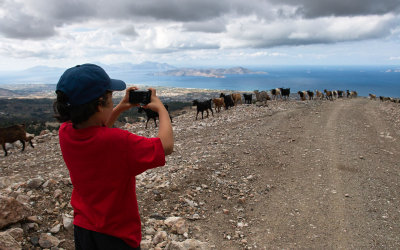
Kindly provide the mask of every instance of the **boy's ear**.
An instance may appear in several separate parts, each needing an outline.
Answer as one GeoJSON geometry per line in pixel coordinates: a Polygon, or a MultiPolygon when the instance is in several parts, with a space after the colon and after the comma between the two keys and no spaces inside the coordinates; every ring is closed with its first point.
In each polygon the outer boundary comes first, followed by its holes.
{"type": "Polygon", "coordinates": [[[103,98],[101,98],[103,97],[99,98],[97,106],[97,112],[101,112],[103,109],[103,105],[101,103],[103,102],[103,98]]]}

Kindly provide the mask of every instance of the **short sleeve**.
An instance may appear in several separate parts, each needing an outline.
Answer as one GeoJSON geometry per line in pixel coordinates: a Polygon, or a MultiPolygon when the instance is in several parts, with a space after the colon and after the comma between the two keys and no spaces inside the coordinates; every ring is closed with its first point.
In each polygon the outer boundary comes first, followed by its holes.
{"type": "Polygon", "coordinates": [[[132,173],[133,175],[137,175],[149,169],[165,165],[165,155],[163,147],[160,138],[149,138],[140,136],[133,134],[128,134],[128,148],[127,152],[128,166],[128,172],[132,173]]]}

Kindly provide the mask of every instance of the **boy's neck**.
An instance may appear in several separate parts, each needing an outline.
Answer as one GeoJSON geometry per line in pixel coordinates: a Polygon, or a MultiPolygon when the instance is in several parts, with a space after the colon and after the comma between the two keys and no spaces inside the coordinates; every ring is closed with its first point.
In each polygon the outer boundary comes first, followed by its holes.
{"type": "Polygon", "coordinates": [[[104,124],[100,121],[102,120],[97,119],[97,117],[96,115],[92,115],[87,121],[74,125],[74,128],[78,129],[82,129],[94,126],[104,126],[104,124]]]}

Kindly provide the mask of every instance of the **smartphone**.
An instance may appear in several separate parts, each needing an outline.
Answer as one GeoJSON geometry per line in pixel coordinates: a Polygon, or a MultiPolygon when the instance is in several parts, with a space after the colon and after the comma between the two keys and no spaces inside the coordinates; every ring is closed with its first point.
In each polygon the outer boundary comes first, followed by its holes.
{"type": "Polygon", "coordinates": [[[130,90],[129,95],[129,102],[135,104],[141,104],[145,105],[151,102],[151,90],[144,91],[136,90],[130,90]]]}

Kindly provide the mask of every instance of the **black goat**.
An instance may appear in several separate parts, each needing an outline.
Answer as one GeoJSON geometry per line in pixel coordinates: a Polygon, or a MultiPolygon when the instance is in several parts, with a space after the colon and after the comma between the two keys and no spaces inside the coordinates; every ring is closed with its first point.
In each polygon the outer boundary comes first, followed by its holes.
{"type": "Polygon", "coordinates": [[[244,92],[243,96],[245,100],[245,104],[252,104],[252,94],[245,94],[244,92]]]}
{"type": "MultiPolygon", "coordinates": [[[[150,109],[146,109],[146,108],[139,107],[138,109],[138,113],[142,113],[144,111],[146,113],[147,119],[145,127],[147,130],[147,126],[150,119],[153,119],[155,124],[155,127],[157,127],[156,118],[160,117],[158,116],[160,115],[156,112],[150,109]]],[[[164,104],[164,106],[168,112],[168,105],[166,104],[164,104]]],[[[172,123],[172,118],[170,115],[170,117],[172,123]]]]}
{"type": "Polygon", "coordinates": [[[231,95],[225,95],[223,92],[222,94],[221,92],[220,97],[223,97],[224,98],[225,108],[226,110],[230,108],[228,107],[234,107],[234,103],[231,95]]]}
{"type": "Polygon", "coordinates": [[[309,96],[309,100],[313,100],[314,98],[314,92],[312,91],[308,90],[306,91],[308,96],[309,96]]]}
{"type": "Polygon", "coordinates": [[[284,99],[287,100],[288,100],[290,95],[290,88],[280,88],[282,97],[286,98],[284,99]]]}
{"type": "Polygon", "coordinates": [[[197,110],[196,119],[197,120],[199,112],[201,112],[202,116],[202,120],[203,118],[203,114],[205,110],[207,113],[207,118],[209,115],[208,109],[209,111],[210,109],[213,117],[212,103],[212,99],[209,99],[209,100],[201,102],[197,101],[199,100],[194,100],[193,102],[193,106],[197,106],[197,110]]]}

